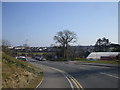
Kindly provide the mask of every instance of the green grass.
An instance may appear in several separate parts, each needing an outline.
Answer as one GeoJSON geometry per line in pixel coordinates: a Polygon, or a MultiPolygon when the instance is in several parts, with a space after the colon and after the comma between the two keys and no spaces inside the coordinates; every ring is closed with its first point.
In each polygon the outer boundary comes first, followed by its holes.
{"type": "Polygon", "coordinates": [[[85,60],[81,60],[78,62],[87,63],[94,63],[107,64],[120,64],[116,61],[118,60],[99,60],[89,61],[85,60]]]}
{"type": "Polygon", "coordinates": [[[48,53],[38,52],[29,53],[23,52],[19,52],[16,54],[20,55],[24,54],[24,55],[28,54],[26,55],[33,55],[33,56],[37,55],[50,54],[52,53],[48,53]]]}
{"type": "MultiPolygon", "coordinates": [[[[83,63],[94,63],[107,64],[119,64],[118,61],[119,60],[99,60],[87,61],[87,59],[85,58],[74,58],[73,61],[75,61],[83,63]]],[[[63,58],[60,58],[56,59],[52,59],[52,61],[70,61],[68,60],[63,58]]]]}
{"type": "Polygon", "coordinates": [[[87,59],[85,58],[74,58],[75,61],[85,61],[87,59]]]}
{"type": "Polygon", "coordinates": [[[119,60],[99,60],[87,61],[87,59],[85,58],[74,58],[74,60],[82,63],[94,63],[107,64],[119,64],[119,61],[118,63],[119,60]]]}
{"type": "Polygon", "coordinates": [[[2,79],[3,83],[2,82],[3,88],[35,88],[41,80],[43,76],[43,71],[39,68],[32,65],[27,62],[26,62],[19,60],[15,59],[15,58],[8,55],[4,53],[2,55],[2,77],[3,75],[2,79]]]}
{"type": "Polygon", "coordinates": [[[51,61],[69,61],[67,59],[63,58],[59,58],[55,59],[51,59],[51,61]]]}

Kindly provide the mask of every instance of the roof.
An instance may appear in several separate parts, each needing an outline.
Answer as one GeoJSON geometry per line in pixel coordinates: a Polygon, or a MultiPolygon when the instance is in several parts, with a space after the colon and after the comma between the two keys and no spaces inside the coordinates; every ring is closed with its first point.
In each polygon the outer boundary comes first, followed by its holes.
{"type": "Polygon", "coordinates": [[[89,58],[96,59],[100,59],[102,55],[103,56],[117,56],[120,52],[93,52],[89,54],[87,58],[88,60],[89,58]]]}

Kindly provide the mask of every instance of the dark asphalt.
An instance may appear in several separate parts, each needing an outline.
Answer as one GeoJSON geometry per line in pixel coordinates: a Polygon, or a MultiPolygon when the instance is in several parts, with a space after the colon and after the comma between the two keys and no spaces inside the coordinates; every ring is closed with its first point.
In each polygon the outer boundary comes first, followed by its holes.
{"type": "MultiPolygon", "coordinates": [[[[33,63],[37,63],[39,65],[45,65],[50,66],[56,68],[57,68],[66,72],[73,76],[84,88],[117,88],[119,87],[118,83],[119,79],[118,74],[119,70],[118,72],[118,68],[108,67],[98,66],[86,65],[82,65],[78,63],[68,62],[67,61],[63,62],[46,61],[36,61],[33,63]]],[[[68,82],[66,80],[64,84],[68,85],[68,87],[70,86],[66,83],[68,82]]],[[[49,76],[51,74],[49,73],[45,73],[49,76]]],[[[63,80],[59,83],[63,83],[61,82],[65,80],[63,80]]],[[[56,79],[57,79],[57,77],[53,78],[56,79]]]]}

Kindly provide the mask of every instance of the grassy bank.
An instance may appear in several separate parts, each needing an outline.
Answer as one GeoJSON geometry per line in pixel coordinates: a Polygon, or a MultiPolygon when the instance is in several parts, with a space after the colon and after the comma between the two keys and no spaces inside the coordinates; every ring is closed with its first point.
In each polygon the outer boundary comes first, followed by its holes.
{"type": "Polygon", "coordinates": [[[120,64],[118,61],[119,60],[99,60],[87,61],[87,59],[85,58],[77,58],[74,60],[82,63],[94,63],[107,64],[120,64]]]}
{"type": "Polygon", "coordinates": [[[107,64],[120,64],[116,61],[111,61],[113,60],[110,61],[100,60],[97,60],[93,61],[80,61],[78,62],[89,63],[94,63],[107,64]]]}
{"type": "Polygon", "coordinates": [[[59,58],[57,59],[51,59],[51,61],[75,61],[83,63],[94,63],[107,64],[120,64],[118,61],[119,60],[99,60],[87,61],[87,59],[85,58],[75,58],[70,60],[69,58],[68,60],[63,58],[59,58]]]}
{"type": "Polygon", "coordinates": [[[39,83],[42,79],[43,73],[41,69],[37,67],[33,66],[30,64],[26,62],[18,60],[4,53],[2,55],[2,87],[5,88],[35,88],[39,83]]]}

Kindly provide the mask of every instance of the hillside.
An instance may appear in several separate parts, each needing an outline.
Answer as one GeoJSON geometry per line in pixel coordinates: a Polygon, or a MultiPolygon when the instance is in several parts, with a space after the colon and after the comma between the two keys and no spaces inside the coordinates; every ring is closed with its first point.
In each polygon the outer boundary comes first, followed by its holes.
{"type": "Polygon", "coordinates": [[[42,70],[40,68],[33,66],[27,62],[22,61],[15,59],[15,58],[8,55],[4,53],[2,53],[2,88],[34,88],[38,85],[42,78],[43,74],[42,70]]]}

